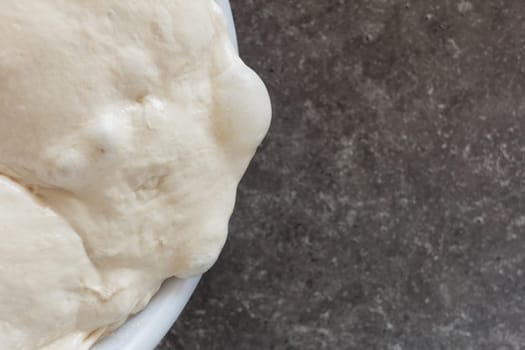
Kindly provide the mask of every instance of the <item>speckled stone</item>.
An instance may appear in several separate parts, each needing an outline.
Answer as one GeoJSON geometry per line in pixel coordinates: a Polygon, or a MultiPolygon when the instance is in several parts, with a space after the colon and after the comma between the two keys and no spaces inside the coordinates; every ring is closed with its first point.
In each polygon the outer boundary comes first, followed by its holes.
{"type": "Polygon", "coordinates": [[[273,99],[275,114],[272,129],[240,187],[238,205],[231,223],[231,236],[217,265],[207,274],[186,311],[158,350],[264,350],[268,349],[333,350],[525,350],[525,1],[519,0],[233,0],[243,58],[266,80],[273,99]]]}

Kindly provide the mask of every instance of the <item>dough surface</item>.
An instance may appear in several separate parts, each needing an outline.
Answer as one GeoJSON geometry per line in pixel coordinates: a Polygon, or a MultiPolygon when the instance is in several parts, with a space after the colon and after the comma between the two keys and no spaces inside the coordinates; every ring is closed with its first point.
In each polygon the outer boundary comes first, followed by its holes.
{"type": "Polygon", "coordinates": [[[165,279],[174,276],[183,278],[203,273],[215,262],[226,239],[229,218],[234,206],[237,185],[254,153],[267,131],[271,113],[269,98],[263,83],[238,57],[229,39],[223,15],[213,0],[137,0],[0,0],[0,221],[0,349],[21,350],[82,350],[123,323],[131,315],[143,309],[165,279]]]}

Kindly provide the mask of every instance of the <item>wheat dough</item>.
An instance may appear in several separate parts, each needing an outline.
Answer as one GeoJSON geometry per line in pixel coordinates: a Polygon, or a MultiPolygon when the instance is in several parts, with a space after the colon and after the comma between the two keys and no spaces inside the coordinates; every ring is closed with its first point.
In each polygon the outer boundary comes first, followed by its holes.
{"type": "Polygon", "coordinates": [[[241,62],[229,40],[223,15],[212,0],[157,0],[153,1],[91,0],[0,0],[0,203],[0,348],[15,350],[79,350],[89,348],[96,339],[108,333],[145,306],[164,280],[172,276],[186,277],[202,273],[214,263],[225,241],[229,217],[233,209],[237,185],[255,151],[268,129],[271,111],[267,91],[258,76],[241,62]]]}

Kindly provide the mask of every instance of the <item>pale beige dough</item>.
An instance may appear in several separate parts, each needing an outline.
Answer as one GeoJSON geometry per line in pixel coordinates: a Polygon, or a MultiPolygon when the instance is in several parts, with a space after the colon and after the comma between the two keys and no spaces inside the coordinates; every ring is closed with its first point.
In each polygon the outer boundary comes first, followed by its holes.
{"type": "Polygon", "coordinates": [[[229,40],[223,15],[212,0],[157,0],[153,1],[89,0],[0,0],[0,181],[0,349],[23,350],[76,350],[88,348],[96,338],[109,332],[145,306],[164,280],[172,276],[187,277],[205,272],[215,261],[226,239],[228,221],[233,209],[237,185],[255,151],[268,129],[271,111],[268,95],[263,83],[237,56],[229,40]]]}

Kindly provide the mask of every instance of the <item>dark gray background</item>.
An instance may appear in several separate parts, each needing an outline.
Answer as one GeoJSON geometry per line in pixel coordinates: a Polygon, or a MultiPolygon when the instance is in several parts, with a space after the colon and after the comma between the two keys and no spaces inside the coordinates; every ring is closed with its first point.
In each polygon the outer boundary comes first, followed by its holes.
{"type": "Polygon", "coordinates": [[[525,0],[233,0],[242,56],[267,82],[273,101],[275,114],[272,129],[240,186],[238,206],[231,222],[231,236],[217,265],[205,276],[190,305],[158,350],[369,349],[404,350],[525,350],[525,115],[525,0]]]}

